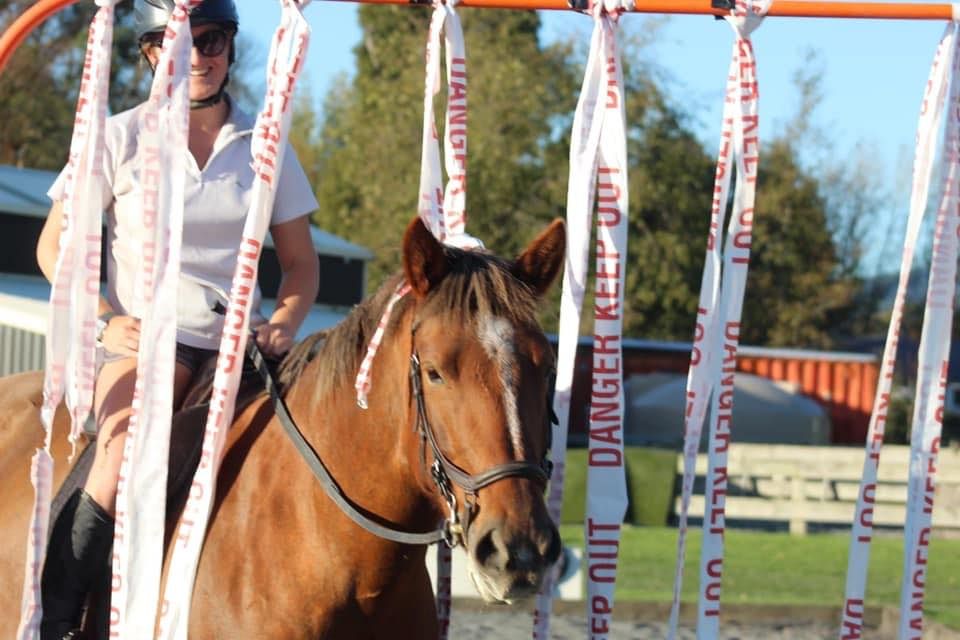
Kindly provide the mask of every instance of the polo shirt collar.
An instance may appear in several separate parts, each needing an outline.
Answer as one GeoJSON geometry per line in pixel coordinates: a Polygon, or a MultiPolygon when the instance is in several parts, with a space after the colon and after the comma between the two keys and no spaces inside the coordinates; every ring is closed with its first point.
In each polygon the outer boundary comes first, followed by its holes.
{"type": "Polygon", "coordinates": [[[218,137],[223,140],[223,145],[229,144],[234,138],[246,136],[252,134],[255,124],[255,118],[239,108],[235,100],[228,98],[230,105],[230,109],[228,117],[222,128],[218,137]]]}

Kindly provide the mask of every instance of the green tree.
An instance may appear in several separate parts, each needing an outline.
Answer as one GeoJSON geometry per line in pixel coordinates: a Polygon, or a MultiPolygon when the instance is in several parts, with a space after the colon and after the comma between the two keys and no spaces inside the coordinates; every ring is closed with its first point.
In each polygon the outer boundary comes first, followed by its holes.
{"type": "MultiPolygon", "coordinates": [[[[376,256],[369,281],[374,287],[399,264],[399,239],[406,224],[416,214],[423,112],[424,52],[429,13],[418,9],[364,6],[358,11],[364,38],[355,50],[356,74],[351,85],[340,81],[327,97],[318,157],[320,210],[315,219],[321,226],[371,248],[376,256]]],[[[545,197],[548,183],[547,143],[563,134],[553,124],[569,111],[576,82],[566,61],[567,47],[541,47],[537,38],[540,20],[533,11],[461,11],[466,41],[469,91],[468,231],[483,239],[490,248],[505,255],[517,251],[543,221],[563,214],[563,201],[545,197]]],[[[437,126],[442,128],[443,99],[437,98],[437,126]]]]}
{"type": "Polygon", "coordinates": [[[742,339],[745,343],[781,346],[831,347],[833,322],[837,310],[845,307],[852,298],[855,283],[839,269],[841,262],[831,234],[826,204],[818,182],[802,170],[797,161],[795,151],[787,140],[776,139],[764,149],[761,159],[750,273],[745,297],[742,339]]]}
{"type": "MultiPolygon", "coordinates": [[[[844,196],[838,186],[854,179],[849,173],[834,170],[831,190],[824,190],[824,177],[805,170],[799,159],[801,150],[795,143],[819,100],[817,84],[804,84],[805,78],[798,78],[799,108],[790,128],[763,146],[760,157],[751,263],[744,302],[742,344],[819,347],[829,347],[836,322],[851,306],[858,248],[854,244],[868,205],[861,194],[844,196]],[[845,238],[851,252],[838,251],[837,237],[845,238]]],[[[687,125],[690,115],[670,100],[651,69],[625,63],[631,205],[630,240],[631,270],[627,272],[625,328],[629,335],[687,341],[691,339],[700,287],[715,168],[715,155],[706,153],[687,125]]],[[[633,54],[623,57],[628,61],[639,57],[633,54]]]]}
{"type": "MultiPolygon", "coordinates": [[[[36,28],[17,50],[0,76],[0,121],[5,122],[0,132],[0,163],[12,164],[34,168],[59,169],[65,161],[68,150],[86,43],[86,33],[97,7],[92,3],[78,3],[64,9],[36,28]]],[[[115,112],[129,107],[139,101],[148,69],[140,63],[132,27],[132,1],[117,4],[114,55],[111,67],[111,85],[110,108],[115,112]]],[[[5,29],[33,3],[27,0],[12,0],[0,15],[0,29],[5,29]]]]}
{"type": "Polygon", "coordinates": [[[320,146],[318,142],[320,131],[319,117],[313,107],[313,98],[309,86],[299,88],[295,97],[288,140],[296,152],[299,161],[311,185],[320,185],[323,179],[320,171],[319,160],[320,146]]]}
{"type": "Polygon", "coordinates": [[[671,104],[667,96],[639,66],[627,64],[625,68],[627,122],[629,130],[628,147],[630,174],[629,268],[625,283],[625,333],[646,338],[688,341],[692,338],[703,266],[707,228],[711,208],[714,160],[708,156],[687,125],[687,115],[671,104]]]}

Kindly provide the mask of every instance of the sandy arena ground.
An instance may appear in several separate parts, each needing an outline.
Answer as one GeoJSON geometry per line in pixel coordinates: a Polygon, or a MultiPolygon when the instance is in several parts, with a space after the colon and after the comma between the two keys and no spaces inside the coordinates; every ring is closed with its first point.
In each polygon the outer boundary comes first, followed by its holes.
{"type": "MultiPolygon", "coordinates": [[[[831,607],[750,607],[730,605],[725,610],[718,640],[834,640],[838,637],[839,617],[831,607]]],[[[454,598],[449,640],[529,640],[532,636],[532,614],[526,609],[482,605],[479,600],[454,598]]],[[[611,632],[608,637],[612,640],[663,640],[667,635],[668,608],[664,605],[651,605],[640,603],[623,603],[615,613],[611,632]]],[[[551,623],[550,640],[582,640],[587,637],[585,617],[578,602],[558,602],[551,623]]],[[[897,617],[894,610],[868,607],[863,640],[895,640],[897,617]]],[[[681,611],[682,624],[677,636],[678,640],[694,640],[696,636],[693,625],[696,615],[695,610],[684,607],[681,611]]],[[[924,631],[924,640],[960,640],[960,633],[929,622],[924,631]]]]}
{"type": "MultiPolygon", "coordinates": [[[[454,611],[449,638],[455,640],[528,640],[532,635],[531,616],[525,613],[501,612],[454,611]]],[[[811,623],[806,624],[741,626],[734,623],[721,629],[720,640],[816,640],[837,637],[837,630],[825,624],[811,623]]],[[[665,622],[637,622],[615,621],[609,639],[614,640],[661,640],[666,637],[667,626],[665,622]]],[[[554,616],[551,626],[550,638],[556,640],[582,640],[587,637],[584,618],[570,615],[554,616]]],[[[692,628],[683,626],[677,636],[681,640],[693,640],[696,636],[692,628]]],[[[886,640],[886,635],[868,633],[863,637],[886,640]]]]}

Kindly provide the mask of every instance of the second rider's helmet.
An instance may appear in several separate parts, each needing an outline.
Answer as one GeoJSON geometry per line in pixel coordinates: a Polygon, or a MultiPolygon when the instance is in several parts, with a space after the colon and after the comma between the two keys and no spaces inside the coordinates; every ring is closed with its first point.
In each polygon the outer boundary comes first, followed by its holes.
{"type": "MultiPolygon", "coordinates": [[[[136,37],[138,41],[146,34],[164,30],[175,7],[175,0],[136,0],[134,4],[136,37]]],[[[232,27],[235,32],[240,22],[234,0],[205,0],[190,11],[190,21],[193,26],[214,23],[232,27]]]]}

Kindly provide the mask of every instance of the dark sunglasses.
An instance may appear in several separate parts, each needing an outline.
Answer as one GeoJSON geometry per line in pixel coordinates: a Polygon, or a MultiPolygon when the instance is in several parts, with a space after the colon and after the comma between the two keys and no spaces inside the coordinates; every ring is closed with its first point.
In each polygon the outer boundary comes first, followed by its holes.
{"type": "MultiPolygon", "coordinates": [[[[203,57],[215,57],[222,54],[230,41],[232,33],[222,29],[214,29],[205,32],[195,37],[193,41],[193,46],[203,57]]],[[[151,33],[143,36],[140,44],[142,49],[145,51],[149,49],[162,47],[163,41],[163,33],[151,33]]]]}

